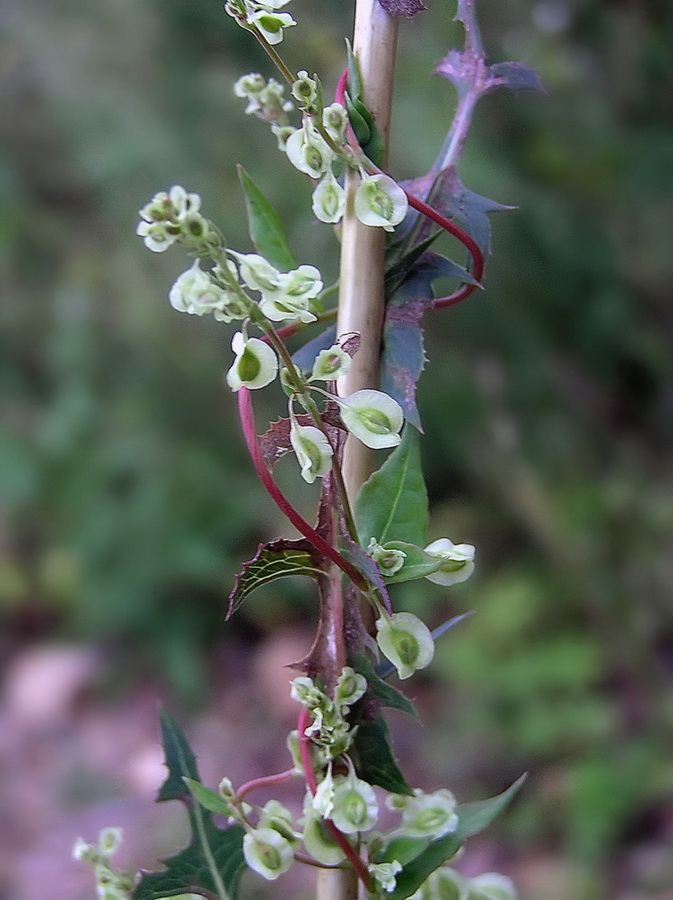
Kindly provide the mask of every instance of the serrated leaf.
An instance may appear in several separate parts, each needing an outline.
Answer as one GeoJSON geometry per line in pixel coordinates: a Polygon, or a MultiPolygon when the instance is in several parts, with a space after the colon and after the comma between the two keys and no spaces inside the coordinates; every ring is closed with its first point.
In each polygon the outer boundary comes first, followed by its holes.
{"type": "Polygon", "coordinates": [[[185,776],[199,782],[199,777],[195,757],[184,733],[166,710],[162,708],[160,712],[160,723],[165,762],[168,772],[168,776],[158,792],[157,802],[176,800],[187,802],[191,801],[191,794],[184,781],[185,776]]]}
{"type": "Polygon", "coordinates": [[[399,17],[412,18],[418,13],[427,9],[420,0],[379,0],[380,4],[388,14],[394,17],[399,17]]]}
{"type": "Polygon", "coordinates": [[[235,900],[240,877],[246,866],[242,850],[244,830],[241,826],[236,825],[224,830],[219,829],[204,816],[200,847],[195,842],[177,855],[160,861],[166,866],[166,871],[144,874],[132,894],[132,900],[158,900],[186,893],[194,893],[219,898],[223,895],[230,900],[235,900]],[[207,853],[203,852],[202,847],[207,847],[207,853]]]}
{"type": "Polygon", "coordinates": [[[393,900],[404,900],[413,894],[432,873],[459,850],[465,839],[479,832],[489,825],[511,800],[525,779],[525,774],[500,795],[483,801],[459,805],[456,810],[459,820],[457,831],[432,842],[426,849],[407,865],[397,877],[395,890],[388,895],[393,900]]]}
{"type": "Polygon", "coordinates": [[[271,205],[254,183],[243,167],[239,165],[238,170],[240,181],[246,196],[246,206],[248,218],[249,234],[254,245],[260,255],[282,272],[287,272],[296,268],[297,264],[287,242],[281,221],[278,215],[271,205]]]}
{"type": "Polygon", "coordinates": [[[394,549],[402,551],[406,554],[402,568],[395,575],[385,576],[386,584],[405,582],[418,579],[437,572],[447,560],[429,554],[417,546],[399,541],[389,541],[385,543],[386,549],[394,549]]]}
{"type": "Polygon", "coordinates": [[[537,70],[518,62],[504,62],[494,64],[489,67],[492,82],[488,88],[489,92],[502,87],[512,90],[531,90],[545,93],[545,89],[537,70]]]}
{"type": "Polygon", "coordinates": [[[379,470],[373,474],[361,488],[356,505],[356,520],[361,543],[366,547],[372,537],[382,544],[392,540],[400,540],[412,544],[424,544],[428,519],[428,506],[427,495],[422,473],[418,433],[407,425],[404,429],[401,442],[389,456],[379,470]]]}
{"type": "Polygon", "coordinates": [[[368,683],[370,693],[383,707],[397,709],[417,719],[418,715],[414,706],[410,700],[398,690],[385,682],[378,675],[370,660],[364,654],[358,654],[351,663],[354,670],[365,677],[368,683]]]}
{"type": "Polygon", "coordinates": [[[255,558],[244,564],[242,572],[237,575],[234,588],[229,597],[229,607],[226,618],[229,619],[248,595],[261,586],[283,577],[301,575],[317,579],[324,573],[315,557],[315,550],[307,539],[290,540],[286,539],[279,539],[274,541],[259,545],[255,558]]]}
{"type": "Polygon", "coordinates": [[[161,727],[165,761],[169,774],[158,794],[158,801],[178,799],[187,805],[192,835],[190,845],[176,855],[160,861],[166,868],[163,872],[143,873],[132,894],[132,900],[158,900],[187,893],[195,893],[210,897],[226,898],[236,900],[238,881],[246,866],[242,850],[244,831],[239,825],[223,830],[215,826],[210,815],[194,802],[187,780],[191,783],[199,783],[196,761],[185,735],[169,714],[161,710],[161,727]]]}
{"type": "Polygon", "coordinates": [[[198,781],[185,777],[184,780],[192,795],[202,807],[214,813],[225,816],[231,816],[232,812],[231,808],[222,795],[216,791],[206,787],[198,781]]]}
{"type": "Polygon", "coordinates": [[[360,544],[352,540],[341,522],[341,533],[343,544],[341,551],[342,555],[348,560],[367,581],[371,590],[387,609],[392,610],[386,584],[376,563],[364,550],[360,544]]]}
{"type": "Polygon", "coordinates": [[[358,776],[369,783],[378,785],[388,792],[412,796],[413,793],[398,765],[393,753],[387,724],[379,713],[371,718],[357,722],[357,730],[351,750],[358,776]]]}

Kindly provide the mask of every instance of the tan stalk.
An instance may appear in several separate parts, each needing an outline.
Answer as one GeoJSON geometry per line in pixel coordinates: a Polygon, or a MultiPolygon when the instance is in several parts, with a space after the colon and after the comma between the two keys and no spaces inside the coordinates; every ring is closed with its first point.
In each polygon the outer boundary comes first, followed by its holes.
{"type": "MultiPolygon", "coordinates": [[[[353,207],[353,196],[359,182],[358,173],[348,172],[346,176],[347,208],[342,227],[339,306],[337,322],[337,335],[355,331],[361,334],[361,346],[348,373],[339,383],[339,392],[343,396],[362,389],[378,388],[382,326],[384,313],[384,257],[385,233],[383,229],[364,225],[356,218],[353,207]]],[[[397,21],[386,13],[377,0],[356,0],[353,49],[360,67],[363,101],[371,112],[387,146],[392,98],[395,55],[397,39],[397,21]]],[[[349,436],[344,454],[344,478],[349,499],[353,505],[361,486],[373,470],[374,453],[356,439],[349,436]]],[[[317,900],[357,900],[362,887],[351,869],[320,870],[318,877],[316,895],[317,900]]]]}
{"type": "MultiPolygon", "coordinates": [[[[385,234],[383,229],[364,225],[356,218],[353,207],[353,196],[359,181],[358,173],[348,172],[346,177],[347,209],[342,228],[339,308],[337,326],[338,335],[357,330],[362,336],[361,346],[348,373],[339,384],[340,394],[346,395],[358,390],[378,387],[381,339],[384,309],[383,261],[385,234]]],[[[386,144],[389,131],[397,32],[397,20],[389,16],[376,0],[356,0],[355,25],[353,48],[360,67],[364,102],[373,115],[386,144]]],[[[344,460],[344,475],[349,497],[353,503],[361,485],[372,473],[374,453],[351,436],[346,445],[344,460]]]]}

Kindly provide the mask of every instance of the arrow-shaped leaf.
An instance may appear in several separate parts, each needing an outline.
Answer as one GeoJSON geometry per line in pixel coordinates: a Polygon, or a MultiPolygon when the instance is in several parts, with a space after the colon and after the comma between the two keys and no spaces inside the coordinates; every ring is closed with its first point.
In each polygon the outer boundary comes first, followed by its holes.
{"type": "Polygon", "coordinates": [[[295,575],[301,575],[317,579],[324,573],[315,558],[315,550],[308,540],[304,539],[291,540],[287,539],[280,539],[259,545],[256,555],[252,560],[244,564],[242,572],[237,575],[234,588],[230,595],[227,619],[231,617],[246,597],[254,590],[279,578],[295,575]]]}

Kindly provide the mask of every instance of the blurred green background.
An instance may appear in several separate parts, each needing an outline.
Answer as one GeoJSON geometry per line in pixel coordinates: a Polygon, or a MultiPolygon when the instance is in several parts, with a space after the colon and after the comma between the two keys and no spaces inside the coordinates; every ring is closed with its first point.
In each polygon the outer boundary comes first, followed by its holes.
{"type": "MultiPolygon", "coordinates": [[[[517,59],[538,67],[549,94],[491,94],[479,108],[460,171],[469,188],[520,209],[496,215],[485,292],[431,320],[429,363],[419,391],[435,536],[478,545],[478,574],[449,594],[429,584],[398,591],[397,599],[436,623],[468,608],[478,613],[440,644],[437,665],[418,690],[437,691],[423,738],[428,769],[466,797],[499,790],[526,768],[532,773],[525,797],[496,831],[505,859],[553,859],[547,890],[531,887],[526,898],[673,898],[673,687],[673,468],[673,368],[671,364],[673,257],[673,5],[652,0],[484,0],[479,4],[490,60],[517,59]]],[[[158,680],[187,707],[207,708],[213,685],[213,658],[262,642],[278,626],[314,616],[315,601],[307,585],[288,582],[247,602],[233,623],[223,626],[225,600],[240,562],[286,527],[254,479],[239,436],[233,398],[221,387],[230,337],[228,326],[174,313],[164,297],[186,264],[179,250],[151,255],[135,235],[138,209],[156,192],[178,182],[203,195],[206,214],[218,221],[232,247],[250,249],[234,164],[241,161],[282,214],[301,261],[318,264],[329,279],[337,270],[337,244],[328,226],[316,228],[310,216],[310,184],[281,159],[265,126],[246,117],[231,88],[240,73],[271,70],[253,41],[224,16],[219,0],[64,0],[59,4],[5,0],[0,41],[0,229],[2,430],[0,434],[0,660],[6,664],[32,642],[65,641],[104,646],[108,667],[100,698],[132,692],[146,678],[158,680]]],[[[451,1],[431,0],[428,12],[402,25],[390,168],[399,179],[426,172],[448,126],[454,98],[449,82],[429,77],[434,63],[461,39],[451,1]]],[[[290,66],[319,71],[329,91],[341,72],[350,6],[324,0],[296,1],[293,11],[300,24],[283,43],[290,66]]],[[[271,400],[260,400],[260,420],[280,412],[271,400]]]]}

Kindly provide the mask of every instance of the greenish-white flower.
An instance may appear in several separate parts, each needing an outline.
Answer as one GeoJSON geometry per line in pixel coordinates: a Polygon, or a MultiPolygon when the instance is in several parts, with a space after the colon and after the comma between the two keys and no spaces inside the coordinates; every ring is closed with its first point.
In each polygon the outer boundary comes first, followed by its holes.
{"type": "Polygon", "coordinates": [[[336,683],[334,695],[334,703],[340,706],[350,706],[357,702],[363,696],[367,689],[367,682],[365,677],[356,672],[350,667],[344,667],[336,683]]]}
{"type": "Polygon", "coordinates": [[[469,900],[517,900],[517,892],[513,882],[509,877],[495,872],[480,874],[469,881],[469,900]]]}
{"type": "Polygon", "coordinates": [[[294,854],[292,844],[276,830],[272,828],[258,828],[244,836],[243,843],[243,853],[248,866],[268,880],[275,880],[290,868],[294,860],[294,854]]]}
{"type": "Polygon", "coordinates": [[[289,809],[273,798],[267,802],[260,813],[258,828],[270,828],[276,830],[291,843],[299,840],[300,836],[295,830],[292,814],[289,809]]]}
{"type": "Polygon", "coordinates": [[[233,337],[231,346],[235,354],[235,359],[226,376],[227,383],[232,390],[236,392],[242,387],[256,389],[264,387],[275,379],[278,369],[278,360],[273,349],[259,339],[245,337],[242,332],[237,332],[233,337]]]}
{"type": "Polygon", "coordinates": [[[368,872],[373,876],[378,885],[386,892],[391,892],[395,890],[396,884],[396,875],[402,870],[402,866],[396,859],[388,863],[368,864],[368,872]]]}
{"type": "Polygon", "coordinates": [[[277,287],[272,290],[263,291],[260,309],[268,318],[277,321],[292,320],[307,323],[317,320],[310,308],[311,300],[315,299],[322,289],[323,284],[320,272],[314,266],[303,265],[288,273],[279,276],[277,287]]]}
{"type": "Polygon", "coordinates": [[[312,209],[316,217],[322,222],[334,224],[341,221],[346,207],[346,193],[344,189],[338,182],[329,168],[316,187],[312,196],[312,209]]]}
{"type": "Polygon", "coordinates": [[[346,428],[367,446],[376,449],[392,447],[400,443],[400,432],[404,419],[403,412],[399,404],[387,394],[373,390],[361,390],[339,400],[341,418],[346,428]]]}
{"type": "Polygon", "coordinates": [[[280,271],[270,264],[265,258],[258,254],[242,254],[230,250],[229,252],[236,260],[238,264],[241,278],[246,285],[252,289],[260,292],[264,296],[274,296],[280,293],[283,275],[280,271]]]}
{"type": "Polygon", "coordinates": [[[364,224],[371,226],[383,227],[386,231],[393,231],[395,226],[401,223],[407,214],[408,202],[405,193],[393,179],[383,174],[363,175],[362,180],[356,191],[354,202],[354,207],[357,218],[364,224]]]}
{"type": "Polygon", "coordinates": [[[106,827],[101,830],[98,836],[98,846],[101,852],[108,857],[115,854],[119,848],[122,842],[123,832],[120,827],[106,827]]]}
{"type": "Polygon", "coordinates": [[[476,551],[474,546],[469,544],[454,544],[447,538],[442,538],[431,543],[425,549],[426,553],[437,558],[445,559],[444,563],[437,572],[426,576],[429,581],[444,586],[448,586],[466,581],[474,571],[475,565],[474,560],[476,551]]]}
{"type": "Polygon", "coordinates": [[[401,680],[408,678],[417,670],[425,668],[432,660],[434,653],[434,643],[431,633],[425,624],[413,614],[403,612],[383,616],[377,620],[377,642],[382,652],[395,667],[401,680]]]}
{"type": "Polygon", "coordinates": [[[296,24],[292,16],[286,13],[282,13],[270,12],[264,9],[260,9],[249,14],[247,20],[249,24],[257,28],[270,45],[274,45],[280,43],[283,39],[283,30],[296,24]]]}
{"type": "Polygon", "coordinates": [[[285,145],[285,150],[290,161],[296,168],[313,178],[320,179],[330,168],[334,154],[330,148],[309,120],[307,119],[302,128],[298,129],[289,137],[285,145]]]}
{"type": "Polygon", "coordinates": [[[304,800],[303,838],[304,845],[313,858],[324,865],[337,865],[346,857],[343,850],[335,840],[332,834],[325,824],[326,815],[315,809],[314,799],[308,791],[304,800]]]}
{"type": "Polygon", "coordinates": [[[331,469],[333,450],[326,436],[317,428],[313,426],[303,426],[293,422],[291,426],[290,435],[291,444],[300,464],[302,478],[309,483],[313,483],[317,477],[324,477],[331,469]]]}
{"type": "Polygon", "coordinates": [[[402,821],[397,831],[405,836],[414,838],[431,837],[435,839],[454,832],[458,826],[458,817],[456,813],[456,798],[448,789],[441,789],[433,793],[427,794],[417,790],[413,798],[407,798],[402,809],[402,821]]]}
{"type": "Polygon", "coordinates": [[[398,549],[388,548],[380,544],[372,537],[367,548],[367,553],[377,564],[381,572],[385,576],[391,576],[395,574],[403,567],[406,557],[406,553],[398,549]]]}
{"type": "Polygon", "coordinates": [[[334,345],[327,349],[320,351],[314,362],[310,380],[319,380],[330,381],[338,379],[347,373],[350,367],[352,360],[349,354],[338,345],[334,345]]]}
{"type": "Polygon", "coordinates": [[[432,873],[419,889],[408,900],[457,900],[467,900],[471,897],[468,879],[448,866],[443,866],[432,873]]]}
{"type": "Polygon", "coordinates": [[[302,70],[297,73],[297,78],[293,84],[291,90],[293,97],[304,107],[308,109],[314,109],[319,95],[317,78],[310,78],[306,70],[302,70]]]}
{"type": "Polygon", "coordinates": [[[375,825],[378,818],[378,804],[374,790],[368,783],[358,778],[352,770],[347,776],[339,776],[334,779],[333,804],[331,819],[339,830],[346,834],[352,834],[369,830],[375,825]]]}
{"type": "Polygon", "coordinates": [[[346,110],[342,104],[336,102],[324,108],[322,118],[323,124],[329,135],[334,139],[337,144],[345,142],[345,137],[346,127],[348,123],[348,118],[346,110]]]}

